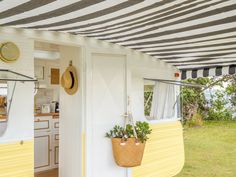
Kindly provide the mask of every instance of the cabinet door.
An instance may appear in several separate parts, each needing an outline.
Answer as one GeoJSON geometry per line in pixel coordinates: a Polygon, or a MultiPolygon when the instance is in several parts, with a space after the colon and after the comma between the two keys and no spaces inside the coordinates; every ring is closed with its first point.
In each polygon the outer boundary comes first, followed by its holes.
{"type": "Polygon", "coordinates": [[[56,165],[56,167],[59,163],[59,146],[55,146],[54,149],[54,165],[56,165]]]}
{"type": "Polygon", "coordinates": [[[40,117],[35,117],[34,126],[34,130],[38,132],[40,131],[44,132],[42,131],[47,131],[47,132],[51,131],[51,121],[52,117],[48,116],[44,116],[40,117]]]}
{"type": "Polygon", "coordinates": [[[53,135],[53,139],[52,144],[53,142],[52,147],[53,147],[52,150],[52,166],[53,168],[57,168],[59,163],[59,132],[55,132],[53,135]]]}
{"type": "Polygon", "coordinates": [[[35,155],[35,169],[36,171],[45,170],[49,168],[50,168],[51,158],[50,159],[51,146],[50,141],[51,143],[51,136],[50,134],[42,133],[41,134],[37,134],[34,139],[35,141],[34,151],[35,155]]]}
{"type": "Polygon", "coordinates": [[[54,132],[58,132],[59,130],[59,119],[53,119],[52,123],[53,125],[52,124],[52,129],[54,132]]]}

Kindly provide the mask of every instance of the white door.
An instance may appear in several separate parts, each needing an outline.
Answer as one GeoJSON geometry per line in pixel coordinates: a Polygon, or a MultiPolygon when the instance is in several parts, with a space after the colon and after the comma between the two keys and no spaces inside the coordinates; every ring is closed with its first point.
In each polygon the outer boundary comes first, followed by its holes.
{"type": "Polygon", "coordinates": [[[93,144],[91,148],[90,169],[90,177],[126,177],[126,170],[123,168],[117,166],[114,161],[112,153],[112,148],[110,139],[105,138],[105,133],[109,130],[116,124],[123,125],[124,121],[122,116],[125,112],[126,98],[126,71],[125,67],[126,59],[124,55],[104,54],[92,54],[92,75],[91,112],[91,131],[92,139],[91,141],[93,144]]]}

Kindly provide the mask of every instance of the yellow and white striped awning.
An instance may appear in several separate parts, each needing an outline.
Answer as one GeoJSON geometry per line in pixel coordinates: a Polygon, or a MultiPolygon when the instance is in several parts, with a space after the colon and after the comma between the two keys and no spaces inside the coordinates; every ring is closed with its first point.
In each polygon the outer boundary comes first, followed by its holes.
{"type": "Polygon", "coordinates": [[[195,71],[202,68],[223,67],[227,67],[236,64],[236,0],[17,0],[2,0],[0,3],[0,25],[43,30],[60,31],[91,37],[128,47],[145,53],[178,67],[180,69],[187,71],[195,71]]]}

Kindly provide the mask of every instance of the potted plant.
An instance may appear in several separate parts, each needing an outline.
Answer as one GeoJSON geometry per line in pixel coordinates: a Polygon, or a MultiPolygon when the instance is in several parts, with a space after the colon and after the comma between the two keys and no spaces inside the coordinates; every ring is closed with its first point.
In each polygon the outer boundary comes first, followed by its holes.
{"type": "Polygon", "coordinates": [[[133,167],[141,165],[143,155],[145,147],[145,144],[148,139],[148,135],[151,134],[151,130],[148,123],[146,122],[137,121],[135,125],[131,124],[128,124],[123,127],[116,125],[110,131],[106,133],[106,137],[111,138],[112,142],[113,155],[116,162],[118,166],[127,167],[133,167]]]}

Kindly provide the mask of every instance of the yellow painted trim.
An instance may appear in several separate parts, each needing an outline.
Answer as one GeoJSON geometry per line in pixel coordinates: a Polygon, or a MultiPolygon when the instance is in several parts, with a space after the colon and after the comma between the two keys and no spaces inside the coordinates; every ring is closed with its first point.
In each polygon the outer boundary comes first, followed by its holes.
{"type": "Polygon", "coordinates": [[[147,141],[144,155],[142,165],[138,167],[132,169],[132,177],[170,177],[174,176],[180,172],[183,167],[184,163],[184,155],[183,132],[182,124],[178,121],[174,122],[162,123],[151,125],[152,130],[153,130],[149,140],[147,141]]]}
{"type": "Polygon", "coordinates": [[[85,177],[85,133],[83,133],[82,136],[82,177],[85,177]]]}
{"type": "Polygon", "coordinates": [[[0,144],[0,177],[34,177],[34,146],[33,139],[32,141],[18,142],[4,144],[0,144]]]}

